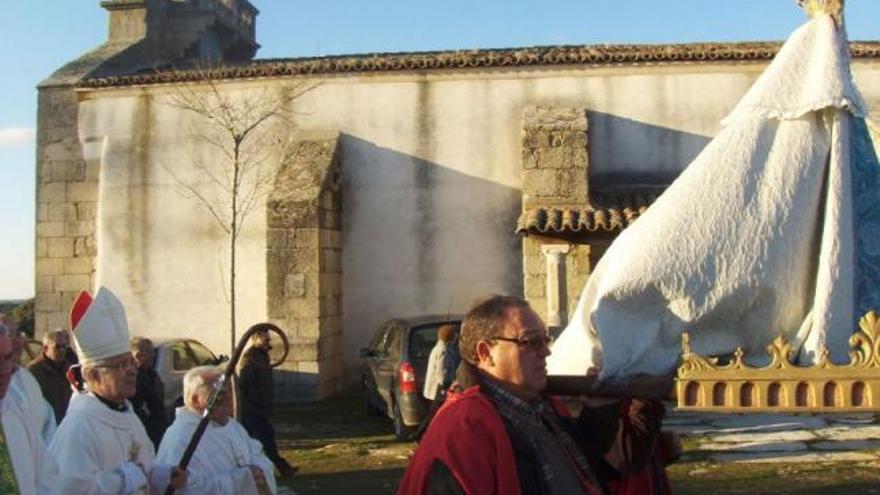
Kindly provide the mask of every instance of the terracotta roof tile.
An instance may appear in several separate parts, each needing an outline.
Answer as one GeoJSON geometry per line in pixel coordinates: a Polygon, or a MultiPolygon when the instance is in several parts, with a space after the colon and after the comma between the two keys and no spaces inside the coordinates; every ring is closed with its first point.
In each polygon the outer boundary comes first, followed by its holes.
{"type": "MultiPolygon", "coordinates": [[[[245,64],[208,69],[208,77],[215,80],[302,76],[319,76],[331,74],[439,70],[454,70],[474,68],[498,68],[532,66],[577,65],[602,66],[627,65],[649,65],[666,63],[697,64],[724,61],[742,62],[771,60],[782,44],[778,42],[735,42],[650,45],[579,45],[494,49],[348,55],[292,59],[274,59],[256,60],[245,64]]],[[[185,69],[165,69],[141,73],[88,78],[77,85],[92,88],[201,81],[205,79],[205,71],[185,69]]],[[[856,58],[880,58],[880,41],[850,42],[851,55],[856,58]]]]}
{"type": "Polygon", "coordinates": [[[551,234],[593,232],[612,232],[622,230],[630,225],[641,216],[662,192],[662,187],[597,192],[592,194],[589,203],[584,207],[533,206],[525,209],[518,219],[516,232],[522,234],[551,234]]]}

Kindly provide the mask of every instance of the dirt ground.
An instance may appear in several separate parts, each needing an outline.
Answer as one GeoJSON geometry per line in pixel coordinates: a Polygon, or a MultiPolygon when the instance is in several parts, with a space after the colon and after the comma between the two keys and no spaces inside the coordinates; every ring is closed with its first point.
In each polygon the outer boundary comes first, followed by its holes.
{"type": "MultiPolygon", "coordinates": [[[[415,446],[412,442],[399,442],[392,436],[390,419],[368,416],[359,395],[345,395],[314,404],[284,407],[276,411],[276,425],[281,453],[301,469],[295,477],[281,482],[299,495],[352,493],[365,494],[393,494],[415,446]]],[[[804,463],[716,464],[701,459],[675,464],[668,469],[676,495],[789,494],[806,495],[880,494],[880,465],[873,463],[804,463]]],[[[691,458],[700,459],[699,452],[691,452],[691,458]]]]}

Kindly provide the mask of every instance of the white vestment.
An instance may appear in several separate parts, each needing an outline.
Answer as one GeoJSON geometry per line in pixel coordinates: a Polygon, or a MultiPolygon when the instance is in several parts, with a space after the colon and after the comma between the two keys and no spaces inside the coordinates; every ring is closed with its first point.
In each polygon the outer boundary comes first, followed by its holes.
{"type": "MultiPolygon", "coordinates": [[[[262,470],[271,493],[276,493],[276,482],[274,477],[272,464],[264,454],[260,443],[249,436],[245,429],[232,417],[224,426],[210,421],[187,468],[188,478],[186,488],[174,492],[180,495],[215,495],[258,494],[257,487],[250,470],[247,466],[254,465],[262,470]]],[[[155,465],[172,466],[178,464],[201,418],[195,413],[184,407],[178,407],[175,420],[167,430],[161,442],[155,465]]]]}
{"type": "Polygon", "coordinates": [[[62,493],[61,487],[58,483],[58,467],[54,459],[47,449],[39,432],[30,418],[31,411],[21,408],[19,403],[10,399],[8,394],[5,399],[0,399],[0,417],[19,490],[21,495],[46,495],[62,493]]]}
{"type": "Polygon", "coordinates": [[[14,373],[12,378],[7,396],[17,403],[22,409],[28,411],[27,417],[36,427],[41,436],[43,443],[48,446],[57,428],[56,418],[50,404],[45,400],[38,382],[31,372],[23,367],[19,366],[14,373]]]}
{"type": "Polygon", "coordinates": [[[112,410],[89,392],[72,395],[67,414],[59,426],[50,446],[51,453],[58,459],[60,471],[60,484],[67,495],[148,493],[146,476],[151,475],[154,487],[167,485],[168,469],[151,473],[154,457],[154,449],[139,418],[132,411],[131,405],[126,401],[127,410],[123,412],[112,410]]]}

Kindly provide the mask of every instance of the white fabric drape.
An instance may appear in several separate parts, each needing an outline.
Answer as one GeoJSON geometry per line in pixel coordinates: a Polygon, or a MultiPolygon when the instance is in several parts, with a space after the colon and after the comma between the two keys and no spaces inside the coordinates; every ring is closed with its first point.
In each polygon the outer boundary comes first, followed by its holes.
{"type": "MultiPolygon", "coordinates": [[[[868,229],[857,230],[853,188],[852,144],[854,131],[867,140],[866,107],[851,78],[847,38],[828,15],[818,15],[795,32],[724,123],[723,129],[647,212],[614,241],[590,277],[570,323],[555,344],[547,365],[551,374],[582,375],[592,366],[601,369],[601,378],[622,378],[636,373],[667,374],[675,368],[680,352],[681,333],[688,331],[696,351],[707,354],[728,354],[741,346],[752,363],[765,361],[767,343],[782,333],[799,348],[802,361],[813,361],[821,345],[828,345],[833,360],[847,361],[847,337],[852,333],[860,306],[858,290],[866,276],[874,276],[872,269],[862,270],[861,236],[870,244],[868,229]]],[[[876,170],[860,171],[875,176],[876,170]]]]}

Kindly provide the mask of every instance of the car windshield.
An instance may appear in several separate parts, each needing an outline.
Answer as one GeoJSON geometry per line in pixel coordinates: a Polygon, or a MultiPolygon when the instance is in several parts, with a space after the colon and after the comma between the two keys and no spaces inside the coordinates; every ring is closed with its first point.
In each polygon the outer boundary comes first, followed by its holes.
{"type": "Polygon", "coordinates": [[[198,364],[195,360],[191,352],[183,341],[173,345],[171,349],[172,351],[172,366],[175,371],[184,371],[196,366],[198,364]]]}
{"type": "Polygon", "coordinates": [[[199,342],[189,341],[189,346],[193,353],[196,362],[200,365],[216,365],[216,359],[213,353],[199,342]]]}
{"type": "Polygon", "coordinates": [[[427,362],[431,351],[436,343],[438,330],[443,323],[438,323],[414,328],[411,332],[409,343],[409,355],[414,364],[417,368],[421,369],[427,366],[427,362]]]}

